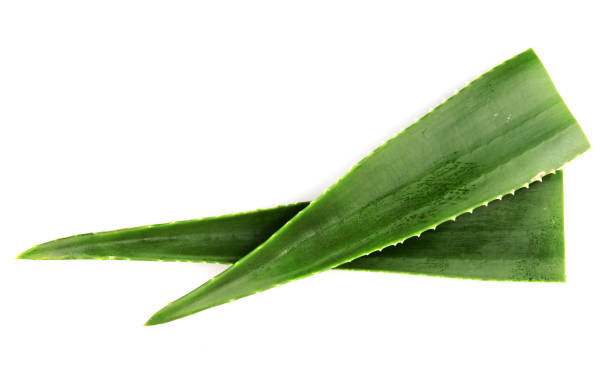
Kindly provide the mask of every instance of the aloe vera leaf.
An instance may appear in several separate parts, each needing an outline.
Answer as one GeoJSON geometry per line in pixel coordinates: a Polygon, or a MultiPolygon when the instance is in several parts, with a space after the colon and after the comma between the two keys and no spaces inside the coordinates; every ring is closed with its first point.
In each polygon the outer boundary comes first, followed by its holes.
{"type": "Polygon", "coordinates": [[[374,271],[398,272],[438,276],[491,280],[565,282],[565,270],[563,216],[563,185],[562,172],[545,176],[543,182],[532,184],[529,189],[519,189],[514,197],[508,196],[485,207],[477,208],[473,214],[463,214],[454,222],[443,223],[436,230],[425,233],[419,238],[411,238],[399,244],[343,264],[338,268],[374,271]]]}
{"type": "Polygon", "coordinates": [[[104,232],[83,234],[55,240],[35,246],[19,255],[19,259],[52,260],[81,259],[110,259],[199,262],[234,263],[264,241],[308,204],[308,201],[274,208],[242,213],[147,226],[104,232]]]}
{"type": "MultiPolygon", "coordinates": [[[[411,238],[399,244],[346,263],[337,268],[407,273],[488,280],[535,281],[564,281],[563,202],[563,186],[562,173],[544,177],[544,182],[534,184],[529,190],[521,189],[512,197],[507,197],[473,213],[461,215],[455,223],[445,222],[437,230],[426,233],[420,238],[411,238]]],[[[233,263],[264,241],[309,203],[291,205],[239,214],[69,237],[41,244],[21,254],[20,258],[33,259],[118,259],[174,261],[200,261],[233,263]]]]}
{"type": "Polygon", "coordinates": [[[561,166],[589,148],[588,141],[555,89],[542,64],[532,50],[527,50],[481,76],[438,107],[364,158],[353,169],[258,247],[229,268],[196,289],[157,312],[147,321],[148,325],[163,323],[331,268],[417,235],[463,213],[530,183],[561,166]]]}

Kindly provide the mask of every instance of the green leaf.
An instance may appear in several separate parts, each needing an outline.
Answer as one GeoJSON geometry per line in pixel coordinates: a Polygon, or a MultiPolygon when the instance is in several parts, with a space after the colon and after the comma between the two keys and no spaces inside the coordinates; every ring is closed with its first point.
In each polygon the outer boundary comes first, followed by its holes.
{"type": "Polygon", "coordinates": [[[23,259],[50,260],[81,259],[109,259],[146,260],[200,262],[233,263],[245,255],[263,242],[307,205],[307,201],[291,205],[281,206],[275,208],[236,214],[132,228],[106,232],[84,234],[50,241],[33,247],[17,257],[23,259]]]}
{"type": "MultiPolygon", "coordinates": [[[[564,281],[563,202],[563,187],[562,174],[545,176],[543,184],[537,183],[528,189],[519,190],[514,197],[509,196],[477,210],[472,214],[464,214],[454,222],[443,223],[436,231],[427,232],[420,238],[411,238],[402,243],[342,265],[337,268],[422,274],[463,278],[523,281],[564,281]]],[[[308,204],[302,203],[239,214],[69,237],[41,244],[21,254],[20,258],[33,259],[112,259],[211,262],[233,263],[259,245],[308,204]]]]}
{"type": "Polygon", "coordinates": [[[228,269],[193,291],[157,312],[146,324],[163,323],[273,287],[283,283],[329,269],[390,245],[403,241],[532,182],[561,166],[589,148],[588,142],[575,120],[556,91],[544,68],[533,51],[528,50],[489,71],[359,162],[353,169],[258,247],[228,269]]]}
{"type": "Polygon", "coordinates": [[[537,182],[528,189],[519,189],[514,197],[507,196],[501,201],[495,201],[470,213],[459,216],[456,221],[443,223],[434,231],[428,231],[419,238],[411,238],[402,243],[357,259],[340,266],[339,268],[378,271],[397,272],[488,280],[537,281],[565,282],[564,236],[563,229],[563,183],[561,171],[544,177],[542,184],[537,182]]]}

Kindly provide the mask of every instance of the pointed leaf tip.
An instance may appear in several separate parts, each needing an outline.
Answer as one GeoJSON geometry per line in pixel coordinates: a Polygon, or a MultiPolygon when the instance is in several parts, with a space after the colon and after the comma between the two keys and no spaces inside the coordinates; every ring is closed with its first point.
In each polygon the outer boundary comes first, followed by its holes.
{"type": "Polygon", "coordinates": [[[155,315],[154,315],[146,321],[144,325],[146,327],[152,326],[164,323],[165,322],[160,321],[155,318],[155,315]]]}
{"type": "Polygon", "coordinates": [[[194,313],[193,311],[189,312],[182,306],[180,301],[176,301],[170,303],[164,307],[153,314],[145,324],[145,326],[150,326],[162,324],[176,320],[184,317],[194,313]]]}
{"type": "Polygon", "coordinates": [[[35,246],[23,252],[22,252],[16,256],[16,259],[25,259],[36,260],[40,258],[36,256],[37,248],[37,246],[35,246]]]}
{"type": "Polygon", "coordinates": [[[172,318],[166,314],[168,306],[167,306],[154,313],[147,321],[144,325],[145,326],[152,326],[161,324],[169,322],[177,318],[172,318]]]}

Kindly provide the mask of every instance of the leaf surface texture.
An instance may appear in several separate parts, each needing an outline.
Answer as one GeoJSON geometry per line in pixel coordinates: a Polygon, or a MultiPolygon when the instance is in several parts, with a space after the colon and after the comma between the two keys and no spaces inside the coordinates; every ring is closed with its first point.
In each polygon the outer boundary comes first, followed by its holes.
{"type": "Polygon", "coordinates": [[[390,245],[401,242],[530,183],[559,168],[589,148],[588,141],[555,89],[543,66],[533,51],[528,50],[496,67],[472,82],[458,93],[364,158],[343,177],[259,246],[228,269],[193,291],[162,309],[149,320],[148,324],[163,323],[270,288],[283,283],[335,267],[390,245]]]}

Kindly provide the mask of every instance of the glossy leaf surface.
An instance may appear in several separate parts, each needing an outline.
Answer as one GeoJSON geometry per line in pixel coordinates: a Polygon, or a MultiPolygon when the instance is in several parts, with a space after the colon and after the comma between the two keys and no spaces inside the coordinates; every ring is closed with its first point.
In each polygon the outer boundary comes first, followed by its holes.
{"type": "MultiPolygon", "coordinates": [[[[562,173],[545,177],[543,183],[536,183],[528,189],[520,189],[516,194],[459,217],[456,222],[447,222],[417,238],[411,238],[400,244],[341,265],[338,269],[355,269],[491,280],[534,281],[564,281],[563,198],[562,173]]],[[[113,259],[233,263],[259,245],[308,204],[302,203],[239,214],[75,236],[44,243],[25,252],[19,257],[27,259],[113,259]]]]}
{"type": "Polygon", "coordinates": [[[441,105],[367,156],[342,178],[258,247],[228,269],[195,290],[165,307],[151,318],[147,324],[163,323],[273,287],[280,284],[338,266],[389,245],[401,242],[530,183],[555,170],[589,148],[588,141],[558,94],[540,61],[531,49],[496,67],[471,83],[441,105]]]}
{"type": "Polygon", "coordinates": [[[447,222],[441,225],[434,231],[428,231],[419,238],[411,238],[402,243],[357,259],[338,268],[378,271],[397,272],[488,280],[539,281],[561,282],[565,280],[564,236],[563,227],[563,186],[562,173],[545,176],[542,183],[536,182],[527,189],[519,189],[514,196],[506,196],[500,201],[495,201],[470,213],[459,216],[455,222],[447,222]]]}

